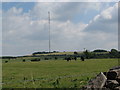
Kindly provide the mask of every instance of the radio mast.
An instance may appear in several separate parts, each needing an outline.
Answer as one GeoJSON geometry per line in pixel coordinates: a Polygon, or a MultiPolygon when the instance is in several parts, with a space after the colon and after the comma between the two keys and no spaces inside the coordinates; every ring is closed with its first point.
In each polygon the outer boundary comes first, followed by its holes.
{"type": "Polygon", "coordinates": [[[51,52],[51,48],[50,41],[51,37],[50,39],[50,12],[48,10],[48,18],[49,30],[49,54],[51,52]]]}

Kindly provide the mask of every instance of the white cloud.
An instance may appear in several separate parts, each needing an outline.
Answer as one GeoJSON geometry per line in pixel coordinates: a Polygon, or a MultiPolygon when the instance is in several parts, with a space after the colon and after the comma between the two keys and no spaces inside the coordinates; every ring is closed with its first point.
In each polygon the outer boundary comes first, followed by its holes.
{"type": "Polygon", "coordinates": [[[31,12],[31,17],[35,19],[48,19],[48,11],[50,11],[52,20],[56,20],[63,21],[71,20],[76,17],[77,14],[88,13],[93,10],[95,11],[99,11],[100,10],[102,6],[101,5],[103,4],[99,3],[91,3],[91,2],[89,3],[85,2],[87,3],[83,2],[79,3],[75,2],[68,2],[70,3],[66,2],[57,3],[55,2],[52,3],[46,2],[44,3],[36,3],[36,4],[32,11],[31,9],[31,11],[30,14],[31,12]]]}
{"type": "MultiPolygon", "coordinates": [[[[6,13],[8,17],[3,17],[3,54],[7,54],[11,51],[18,51],[18,52],[11,52],[11,54],[13,53],[14,56],[14,53],[19,54],[19,52],[25,53],[31,53],[32,51],[29,52],[30,46],[33,50],[37,51],[38,50],[44,51],[42,50],[48,50],[48,21],[46,20],[31,20],[29,17],[26,19],[27,16],[25,16],[21,14],[16,16],[16,9],[15,11],[13,7],[12,9],[14,10],[10,10],[6,13]],[[15,16],[13,16],[13,13],[15,13],[15,16]],[[22,49],[19,49],[20,48],[22,49]],[[24,51],[25,50],[27,51],[24,51]]],[[[76,25],[69,21],[67,21],[63,23],[55,21],[53,22],[52,20],[51,25],[51,33],[52,43],[55,48],[53,48],[53,50],[58,48],[59,51],[61,48],[65,50],[64,46],[66,47],[69,43],[70,44],[74,37],[76,40],[77,43],[77,39],[75,38],[79,38],[79,36],[84,36],[84,33],[82,33],[82,29],[87,25],[81,23],[76,25]],[[67,42],[67,43],[65,42],[66,40],[67,42]],[[61,43],[62,45],[62,46],[60,45],[61,43]],[[67,45],[64,45],[65,43],[67,45]]],[[[71,45],[70,47],[72,47],[71,45]]],[[[67,51],[67,48],[66,49],[67,51]]]]}
{"type": "Polygon", "coordinates": [[[110,32],[114,33],[112,32],[117,33],[118,31],[118,7],[117,2],[113,7],[109,7],[109,8],[103,11],[98,15],[95,16],[93,20],[91,20],[87,28],[86,27],[86,31],[93,32],[98,32],[99,31],[110,33],[108,32],[112,33],[110,32]]]}
{"type": "Polygon", "coordinates": [[[81,0],[0,0],[3,2],[118,2],[120,0],[83,0],[85,1],[81,0]]]}
{"type": "Polygon", "coordinates": [[[115,5],[105,10],[98,15],[92,20],[91,19],[91,23],[86,24],[83,22],[75,23],[71,21],[73,20],[67,19],[65,21],[64,15],[68,16],[73,13],[73,15],[77,14],[79,12],[79,13],[83,13],[83,11],[78,12],[80,11],[78,10],[84,10],[82,9],[88,10],[88,8],[91,10],[99,10],[100,6],[101,6],[99,3],[94,5],[98,5],[98,9],[89,4],[88,4],[87,8],[84,4],[71,3],[61,3],[63,4],[55,3],[38,3],[32,10],[27,13],[24,13],[22,8],[16,8],[14,7],[8,10],[3,12],[3,54],[6,55],[20,55],[29,54],[35,51],[47,51],[48,49],[48,11],[51,11],[51,44],[52,50],[68,51],[73,50],[83,50],[83,48],[91,49],[100,48],[110,49],[111,48],[117,47],[117,38],[116,33],[112,33],[114,32],[113,27],[115,30],[115,32],[117,32],[116,23],[116,14],[117,6],[115,5]],[[71,5],[75,5],[72,8],[71,5]]]}
{"type": "MultiPolygon", "coordinates": [[[[97,44],[95,45],[99,47],[104,46],[104,48],[109,48],[109,49],[113,47],[114,48],[118,48],[118,7],[117,3],[112,7],[110,7],[104,10],[98,15],[97,15],[93,18],[85,29],[85,33],[86,32],[90,35],[88,36],[89,38],[88,44],[90,43],[97,44]]],[[[94,48],[94,44],[93,47],[91,48],[94,48]]]]}

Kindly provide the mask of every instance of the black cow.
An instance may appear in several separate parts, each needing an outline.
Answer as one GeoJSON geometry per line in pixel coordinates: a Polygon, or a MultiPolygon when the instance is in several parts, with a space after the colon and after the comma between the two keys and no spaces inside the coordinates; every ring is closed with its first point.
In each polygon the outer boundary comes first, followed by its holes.
{"type": "Polygon", "coordinates": [[[81,60],[84,61],[84,57],[82,56],[81,55],[81,60]]]}
{"type": "Polygon", "coordinates": [[[8,63],[8,61],[5,61],[5,63],[8,63]]]}
{"type": "Polygon", "coordinates": [[[25,59],[23,59],[23,62],[25,62],[25,59]]]}
{"type": "Polygon", "coordinates": [[[69,57],[65,59],[68,61],[71,61],[71,58],[69,57]]]}
{"type": "Polygon", "coordinates": [[[75,62],[77,59],[77,57],[74,57],[75,62]]]}
{"type": "Polygon", "coordinates": [[[31,62],[38,61],[40,61],[40,59],[32,59],[31,62]]]}

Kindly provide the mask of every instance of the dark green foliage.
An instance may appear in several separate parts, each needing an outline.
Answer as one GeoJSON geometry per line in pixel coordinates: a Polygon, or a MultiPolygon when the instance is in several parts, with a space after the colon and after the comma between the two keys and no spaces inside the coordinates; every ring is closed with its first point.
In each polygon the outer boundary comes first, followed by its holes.
{"type": "Polygon", "coordinates": [[[42,51],[44,52],[36,52],[32,53],[32,55],[41,54],[45,54],[54,53],[58,53],[58,51],[48,52],[42,51]]]}
{"type": "Polygon", "coordinates": [[[58,53],[60,51],[53,51],[53,53],[58,53]]]}
{"type": "Polygon", "coordinates": [[[16,59],[18,57],[6,56],[2,56],[2,59],[16,59]]]}
{"type": "Polygon", "coordinates": [[[63,52],[55,52],[55,55],[52,51],[51,54],[35,54],[34,52],[34,55],[28,56],[20,56],[14,57],[10,56],[12,57],[7,56],[3,56],[2,59],[4,59],[4,62],[7,58],[7,61],[13,61],[17,59],[19,62],[19,60],[23,62],[31,61],[33,59],[41,59],[37,61],[39,61],[42,60],[40,61],[45,60],[67,60],[67,58],[71,58],[68,60],[72,59],[70,60],[77,60],[78,57],[80,60],[81,55],[82,56],[86,59],[91,59],[95,58],[93,59],[100,58],[120,58],[120,52],[115,49],[111,49],[111,51],[107,52],[105,51],[107,50],[94,50],[93,52],[86,50],[83,52],[72,52],[72,54],[70,53],[69,55],[68,52],[64,52],[64,55],[63,53],[62,55],[63,52]],[[27,58],[29,59],[26,59],[27,58]]]}
{"type": "Polygon", "coordinates": [[[77,55],[78,54],[75,50],[74,54],[77,55]]]}
{"type": "Polygon", "coordinates": [[[120,56],[119,52],[115,49],[111,49],[110,55],[112,55],[110,56],[114,58],[117,57],[118,58],[119,56],[120,58],[120,56]]]}
{"type": "Polygon", "coordinates": [[[33,55],[38,54],[48,54],[50,52],[46,52],[42,51],[44,52],[34,52],[33,55]]]}
{"type": "Polygon", "coordinates": [[[97,50],[92,51],[94,52],[106,52],[108,51],[104,50],[97,49],[97,50]]]}
{"type": "Polygon", "coordinates": [[[90,53],[87,49],[85,52],[84,50],[84,54],[87,59],[91,58],[90,57],[90,53]]]}

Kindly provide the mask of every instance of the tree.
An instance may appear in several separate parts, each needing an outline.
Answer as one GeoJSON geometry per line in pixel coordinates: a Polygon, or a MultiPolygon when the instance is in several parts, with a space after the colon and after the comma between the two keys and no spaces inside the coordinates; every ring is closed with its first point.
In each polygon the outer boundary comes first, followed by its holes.
{"type": "Polygon", "coordinates": [[[75,55],[79,54],[75,51],[74,54],[75,55]]]}
{"type": "Polygon", "coordinates": [[[108,51],[104,50],[97,49],[97,50],[92,51],[94,52],[106,52],[108,51]]]}
{"type": "Polygon", "coordinates": [[[119,52],[115,49],[111,49],[110,53],[112,57],[117,58],[119,57],[119,52]]]}
{"type": "Polygon", "coordinates": [[[90,58],[90,52],[87,51],[89,50],[85,50],[84,52],[85,56],[87,59],[90,58]]]}

